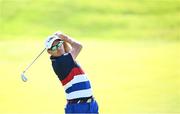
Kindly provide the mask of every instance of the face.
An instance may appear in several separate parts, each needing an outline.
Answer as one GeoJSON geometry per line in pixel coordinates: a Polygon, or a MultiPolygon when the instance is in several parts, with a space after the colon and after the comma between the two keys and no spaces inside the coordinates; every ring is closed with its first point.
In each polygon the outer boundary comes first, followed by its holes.
{"type": "Polygon", "coordinates": [[[53,43],[51,48],[47,50],[50,55],[55,56],[60,56],[65,53],[63,43],[63,41],[59,40],[55,40],[53,43]]]}

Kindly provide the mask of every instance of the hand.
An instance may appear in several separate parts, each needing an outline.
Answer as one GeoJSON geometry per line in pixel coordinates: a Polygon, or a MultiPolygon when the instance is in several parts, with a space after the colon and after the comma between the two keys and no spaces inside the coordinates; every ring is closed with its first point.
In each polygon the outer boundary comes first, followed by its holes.
{"type": "Polygon", "coordinates": [[[61,32],[58,32],[54,33],[54,35],[58,36],[61,40],[66,41],[68,40],[68,36],[64,34],[61,32]]]}
{"type": "Polygon", "coordinates": [[[59,37],[61,36],[62,32],[58,32],[60,31],[56,32],[53,34],[59,37]]]}

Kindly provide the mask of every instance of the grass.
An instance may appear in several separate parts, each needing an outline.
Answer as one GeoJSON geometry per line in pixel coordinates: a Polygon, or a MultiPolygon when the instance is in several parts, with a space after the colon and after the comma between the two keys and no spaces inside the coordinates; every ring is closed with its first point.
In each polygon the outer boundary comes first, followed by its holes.
{"type": "Polygon", "coordinates": [[[20,74],[24,69],[43,48],[44,37],[46,37],[59,29],[83,42],[84,48],[78,59],[89,76],[93,86],[94,94],[100,106],[100,113],[106,114],[117,113],[131,114],[144,113],[148,114],[157,113],[180,113],[180,96],[179,92],[180,80],[180,55],[178,52],[180,51],[179,32],[180,18],[179,13],[180,9],[179,4],[179,0],[105,0],[77,0],[76,1],[68,0],[0,0],[0,69],[0,114],[17,114],[58,114],[64,112],[63,108],[66,102],[63,90],[60,83],[53,72],[50,63],[48,54],[44,54],[29,70],[26,74],[30,80],[26,83],[23,83],[20,78],[20,74]]]}
{"type": "Polygon", "coordinates": [[[175,41],[179,40],[179,25],[180,21],[178,0],[132,0],[134,1],[126,0],[121,1],[117,0],[102,0],[104,1],[93,0],[89,1],[85,0],[78,0],[74,1],[64,0],[40,0],[36,1],[28,0],[0,0],[1,11],[0,15],[1,25],[1,30],[0,39],[11,39],[11,35],[15,39],[27,39],[31,38],[36,39],[40,39],[43,37],[48,35],[57,30],[61,30],[67,33],[71,33],[73,36],[83,38],[113,39],[128,40],[150,40],[171,40],[175,41]]]}
{"type": "MultiPolygon", "coordinates": [[[[95,96],[100,106],[100,113],[122,113],[126,114],[131,113],[179,113],[180,101],[179,90],[180,82],[179,78],[180,72],[180,64],[179,53],[177,53],[180,48],[179,42],[128,42],[92,40],[80,40],[84,43],[84,48],[78,59],[78,60],[87,73],[92,84],[95,96]]],[[[43,54],[29,70],[26,74],[30,80],[26,83],[22,82],[20,78],[20,74],[24,69],[41,50],[43,43],[39,40],[29,40],[27,44],[20,40],[14,40],[10,41],[4,41],[0,42],[0,51],[4,53],[0,55],[1,60],[0,63],[1,70],[0,85],[1,92],[0,93],[0,114],[15,113],[29,114],[44,113],[48,113],[52,114],[63,113],[63,108],[65,104],[65,97],[60,83],[53,72],[51,66],[49,59],[48,54],[43,54]],[[7,46],[8,43],[11,47],[7,46]]]]}

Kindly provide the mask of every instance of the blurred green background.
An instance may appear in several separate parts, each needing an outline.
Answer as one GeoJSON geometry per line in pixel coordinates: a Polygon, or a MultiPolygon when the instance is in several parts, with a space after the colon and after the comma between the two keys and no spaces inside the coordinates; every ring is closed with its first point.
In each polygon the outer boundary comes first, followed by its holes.
{"type": "Polygon", "coordinates": [[[21,82],[20,75],[24,69],[36,56],[43,48],[46,37],[57,31],[61,31],[69,35],[82,42],[84,48],[77,59],[88,75],[91,81],[95,96],[99,104],[100,109],[100,113],[105,114],[117,113],[130,114],[144,113],[148,114],[153,113],[159,114],[168,113],[180,113],[180,0],[0,0],[0,90],[0,114],[58,114],[63,113],[66,102],[63,88],[52,70],[48,53],[43,54],[27,72],[29,80],[27,83],[21,82]]]}

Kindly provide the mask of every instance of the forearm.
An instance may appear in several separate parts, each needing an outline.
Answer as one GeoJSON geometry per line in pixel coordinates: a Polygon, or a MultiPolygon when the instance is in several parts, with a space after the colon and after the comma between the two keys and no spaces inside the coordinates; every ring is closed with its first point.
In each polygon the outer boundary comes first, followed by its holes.
{"type": "Polygon", "coordinates": [[[61,39],[68,43],[72,46],[72,48],[82,47],[82,44],[79,42],[68,36],[62,36],[61,39]]]}
{"type": "Polygon", "coordinates": [[[65,42],[69,43],[71,45],[72,49],[71,48],[70,52],[75,60],[76,58],[80,52],[82,48],[82,44],[81,43],[66,35],[61,33],[56,33],[56,35],[58,35],[61,39],[62,40],[65,42]]]}
{"type": "Polygon", "coordinates": [[[64,45],[63,45],[66,53],[69,53],[72,49],[71,45],[69,43],[65,42],[64,41],[64,45]]]}
{"type": "Polygon", "coordinates": [[[66,35],[62,35],[61,38],[63,40],[71,45],[72,49],[74,48],[75,49],[81,49],[82,48],[82,44],[81,43],[66,35]]]}

